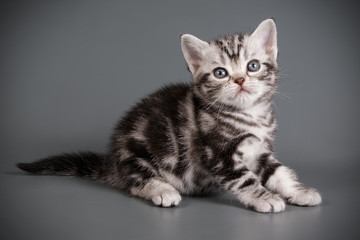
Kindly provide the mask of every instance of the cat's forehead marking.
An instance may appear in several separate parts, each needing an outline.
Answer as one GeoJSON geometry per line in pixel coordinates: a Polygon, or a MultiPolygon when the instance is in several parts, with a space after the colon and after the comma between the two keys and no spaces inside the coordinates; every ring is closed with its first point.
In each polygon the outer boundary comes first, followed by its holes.
{"type": "Polygon", "coordinates": [[[242,47],[243,36],[239,34],[235,34],[233,35],[228,35],[221,37],[218,39],[212,42],[211,43],[221,50],[231,61],[237,62],[239,59],[240,54],[240,50],[242,47]]]}

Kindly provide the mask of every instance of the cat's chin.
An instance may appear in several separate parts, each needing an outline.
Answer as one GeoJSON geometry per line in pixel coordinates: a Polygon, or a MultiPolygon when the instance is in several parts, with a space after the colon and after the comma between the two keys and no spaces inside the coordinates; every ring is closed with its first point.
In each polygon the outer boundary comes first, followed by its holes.
{"type": "Polygon", "coordinates": [[[243,101],[249,99],[252,95],[251,91],[250,91],[247,89],[239,87],[239,88],[234,89],[230,92],[229,97],[230,95],[229,99],[232,101],[243,101]]]}
{"type": "Polygon", "coordinates": [[[237,91],[236,95],[237,97],[241,97],[250,96],[251,94],[252,93],[248,90],[243,88],[241,88],[237,91]]]}
{"type": "Polygon", "coordinates": [[[244,103],[250,101],[253,96],[253,93],[247,89],[243,88],[239,88],[234,95],[233,99],[236,101],[241,101],[239,102],[244,103]]]}
{"type": "Polygon", "coordinates": [[[242,92],[240,93],[235,95],[235,96],[228,98],[226,102],[227,104],[232,106],[237,109],[241,110],[242,109],[246,109],[252,106],[253,102],[252,97],[252,95],[247,92],[242,92]]]}
{"type": "Polygon", "coordinates": [[[252,107],[258,98],[258,93],[249,91],[250,90],[239,90],[231,100],[233,105],[238,108],[244,110],[252,107]]]}

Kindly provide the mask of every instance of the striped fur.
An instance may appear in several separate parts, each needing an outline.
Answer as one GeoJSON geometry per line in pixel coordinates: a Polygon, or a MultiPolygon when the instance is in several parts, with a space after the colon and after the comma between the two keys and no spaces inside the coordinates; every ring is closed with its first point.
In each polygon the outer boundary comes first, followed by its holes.
{"type": "Polygon", "coordinates": [[[182,49],[194,82],[190,84],[174,84],[163,88],[145,98],[132,108],[116,126],[112,135],[110,151],[106,155],[91,153],[66,154],[54,156],[32,163],[22,163],[17,166],[26,171],[37,174],[51,174],[70,175],[94,179],[106,183],[132,195],[151,200],[157,205],[165,207],[177,205],[181,200],[181,194],[200,194],[214,191],[221,187],[236,195],[240,201],[250,208],[260,212],[279,212],[285,208],[284,199],[293,204],[302,205],[317,205],[322,200],[316,190],[306,188],[298,182],[294,172],[281,164],[274,157],[272,144],[276,129],[276,120],[271,106],[273,97],[277,84],[277,63],[276,28],[272,19],[264,21],[252,34],[239,35],[229,35],[210,42],[205,42],[189,34],[182,35],[182,49]],[[247,69],[248,62],[255,59],[260,63],[260,69],[253,73],[247,69]],[[229,74],[221,80],[214,75],[214,68],[224,68],[229,74]]]}

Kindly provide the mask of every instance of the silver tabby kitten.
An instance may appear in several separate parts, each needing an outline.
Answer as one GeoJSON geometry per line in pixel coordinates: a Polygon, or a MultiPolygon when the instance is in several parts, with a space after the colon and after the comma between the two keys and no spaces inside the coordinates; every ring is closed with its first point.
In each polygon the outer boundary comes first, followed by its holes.
{"type": "Polygon", "coordinates": [[[284,210],[286,203],[304,206],[312,206],[321,203],[321,198],[318,192],[299,183],[294,172],[280,163],[274,156],[272,144],[276,129],[276,122],[272,108],[272,100],[277,84],[277,36],[275,23],[271,18],[262,22],[253,33],[244,35],[229,35],[208,43],[188,34],[181,35],[181,48],[194,81],[192,84],[177,84],[163,88],[144,99],[128,112],[115,128],[111,141],[111,150],[106,154],[86,152],[52,156],[33,163],[18,163],[19,168],[34,174],[47,174],[70,175],[94,179],[106,183],[132,195],[147,199],[160,206],[167,207],[178,205],[181,200],[181,193],[188,195],[210,192],[220,187],[232,193],[246,206],[260,212],[278,212],[284,210]]]}

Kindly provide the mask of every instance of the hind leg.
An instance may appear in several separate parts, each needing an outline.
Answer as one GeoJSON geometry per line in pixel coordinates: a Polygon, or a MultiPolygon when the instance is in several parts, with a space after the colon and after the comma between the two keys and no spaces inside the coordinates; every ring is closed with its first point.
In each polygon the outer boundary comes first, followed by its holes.
{"type": "Polygon", "coordinates": [[[181,196],[179,192],[171,185],[163,180],[158,178],[149,179],[145,185],[141,187],[132,187],[130,190],[131,194],[148,200],[151,200],[155,205],[163,207],[168,207],[177,206],[181,200],[181,196]]]}
{"type": "Polygon", "coordinates": [[[175,188],[159,175],[156,169],[147,159],[136,157],[130,157],[118,163],[117,167],[119,176],[119,181],[115,185],[121,189],[126,191],[130,193],[131,195],[143,198],[147,200],[151,200],[155,205],[165,207],[169,207],[178,205],[181,200],[180,194],[175,188]]]}

